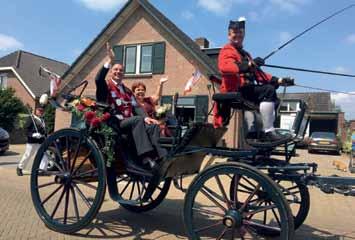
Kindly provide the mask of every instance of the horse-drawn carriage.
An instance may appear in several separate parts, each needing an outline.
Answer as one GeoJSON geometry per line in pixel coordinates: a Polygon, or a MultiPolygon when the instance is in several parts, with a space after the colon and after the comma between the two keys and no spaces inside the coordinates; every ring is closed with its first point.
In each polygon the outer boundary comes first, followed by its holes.
{"type": "MultiPolygon", "coordinates": [[[[158,206],[165,198],[172,182],[179,189],[186,192],[183,215],[186,232],[189,239],[212,238],[218,239],[227,238],[258,238],[262,236],[279,236],[283,239],[292,239],[294,232],[305,220],[309,211],[310,199],[307,185],[314,185],[320,187],[326,193],[338,192],[347,195],[354,195],[355,178],[320,177],[316,174],[317,164],[300,164],[290,163],[291,157],[287,149],[284,160],[273,159],[270,154],[276,146],[284,145],[286,149],[292,144],[302,139],[307,123],[305,116],[307,106],[303,105],[297,115],[293,129],[293,135],[285,141],[275,143],[257,142],[248,142],[254,148],[244,149],[234,149],[219,146],[219,142],[227,128],[215,128],[209,123],[184,123],[179,120],[173,128],[173,137],[161,138],[161,143],[169,152],[167,159],[160,164],[161,181],[152,194],[146,195],[147,189],[153,176],[153,172],[139,164],[136,160],[135,152],[129,137],[121,134],[114,121],[108,120],[106,124],[116,133],[114,141],[115,159],[109,167],[107,163],[109,152],[105,151],[105,132],[86,125],[80,128],[68,128],[57,131],[47,138],[37,153],[33,166],[31,178],[31,190],[33,203],[38,214],[49,229],[64,233],[72,233],[81,230],[91,222],[98,212],[104,199],[107,184],[110,198],[129,211],[136,212],[143,212],[151,210],[158,206]],[[55,169],[44,171],[39,168],[42,157],[49,148],[55,149],[55,169]],[[184,187],[184,182],[190,183],[188,188],[184,187]],[[190,176],[197,174],[191,182],[190,176]]],[[[238,93],[214,94],[213,99],[217,104],[244,111],[254,111],[254,107],[243,99],[238,93]]],[[[95,103],[89,106],[102,113],[109,112],[111,119],[115,119],[113,110],[105,104],[95,103]]],[[[69,94],[64,97],[70,102],[81,97],[69,94]]]]}

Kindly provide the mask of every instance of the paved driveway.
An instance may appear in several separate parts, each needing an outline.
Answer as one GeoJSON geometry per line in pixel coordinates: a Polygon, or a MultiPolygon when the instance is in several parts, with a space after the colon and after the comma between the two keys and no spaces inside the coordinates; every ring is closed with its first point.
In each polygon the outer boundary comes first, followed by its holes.
{"type": "MultiPolygon", "coordinates": [[[[54,232],[46,228],[37,215],[32,205],[29,188],[29,176],[17,177],[15,172],[16,164],[24,150],[24,145],[16,145],[11,147],[9,152],[4,156],[0,156],[0,239],[80,239],[84,238],[99,239],[186,239],[182,219],[182,212],[184,195],[171,186],[167,199],[159,207],[152,211],[144,214],[137,214],[131,213],[121,208],[107,196],[97,217],[90,226],[75,235],[65,235],[54,232]]],[[[325,239],[330,240],[355,239],[355,197],[346,197],[339,195],[326,195],[315,188],[311,188],[311,210],[305,223],[296,233],[296,239],[325,239]]],[[[317,162],[320,166],[319,173],[326,174],[351,175],[347,173],[343,173],[335,169],[331,164],[333,160],[347,161],[347,156],[336,156],[320,154],[309,154],[302,149],[294,160],[300,162],[317,162]]]]}

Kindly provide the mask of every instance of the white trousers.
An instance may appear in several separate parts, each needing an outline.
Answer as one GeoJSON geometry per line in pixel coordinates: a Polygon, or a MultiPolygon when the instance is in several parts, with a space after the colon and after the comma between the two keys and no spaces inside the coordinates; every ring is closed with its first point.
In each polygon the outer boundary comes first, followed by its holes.
{"type": "MultiPolygon", "coordinates": [[[[25,152],[20,161],[18,165],[19,168],[23,170],[31,172],[32,167],[34,159],[36,155],[39,148],[40,148],[41,144],[33,143],[27,143],[25,152]]],[[[47,153],[44,153],[40,166],[40,169],[45,170],[47,169],[48,161],[48,157],[47,153]]]]}

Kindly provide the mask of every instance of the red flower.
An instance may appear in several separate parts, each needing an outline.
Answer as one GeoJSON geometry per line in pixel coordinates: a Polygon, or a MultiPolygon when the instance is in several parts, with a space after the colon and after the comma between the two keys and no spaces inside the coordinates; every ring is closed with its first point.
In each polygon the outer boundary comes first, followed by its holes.
{"type": "Polygon", "coordinates": [[[80,104],[77,106],[77,110],[79,111],[83,111],[86,107],[84,105],[80,104]]]}
{"type": "Polygon", "coordinates": [[[92,111],[87,111],[89,112],[85,112],[84,116],[87,122],[91,122],[94,117],[95,117],[95,113],[92,111]]]}
{"type": "Polygon", "coordinates": [[[107,112],[103,114],[101,120],[105,122],[106,121],[110,118],[111,114],[110,116],[110,113],[107,112]]]}
{"type": "Polygon", "coordinates": [[[98,127],[100,125],[101,121],[101,119],[96,117],[94,117],[91,121],[91,126],[94,127],[98,127]]]}

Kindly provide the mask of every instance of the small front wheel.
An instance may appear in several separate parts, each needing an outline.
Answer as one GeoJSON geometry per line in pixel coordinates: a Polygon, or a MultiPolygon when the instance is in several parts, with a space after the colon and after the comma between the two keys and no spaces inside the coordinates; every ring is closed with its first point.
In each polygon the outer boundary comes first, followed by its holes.
{"type": "Polygon", "coordinates": [[[263,173],[255,168],[241,163],[225,163],[212,166],[203,171],[194,179],[189,188],[185,197],[184,212],[184,222],[188,237],[192,239],[210,238],[211,239],[259,239],[264,237],[265,233],[274,232],[285,240],[292,239],[294,232],[294,220],[292,216],[291,210],[285,198],[276,183],[263,173]],[[250,191],[242,191],[235,189],[233,196],[230,196],[230,188],[234,186],[238,186],[242,181],[250,191]],[[259,201],[261,197],[268,200],[266,205],[259,201]],[[267,217],[264,213],[268,212],[267,217]]]}
{"type": "Polygon", "coordinates": [[[100,208],[105,195],[106,183],[105,163],[101,154],[93,141],[88,138],[77,130],[73,129],[63,129],[56,132],[46,139],[40,148],[35,158],[32,169],[31,178],[31,193],[34,206],[37,213],[48,228],[61,233],[73,233],[80,230],[89,224],[96,215],[100,208]],[[50,171],[41,163],[47,156],[49,150],[54,152],[54,168],[50,171]]]}

